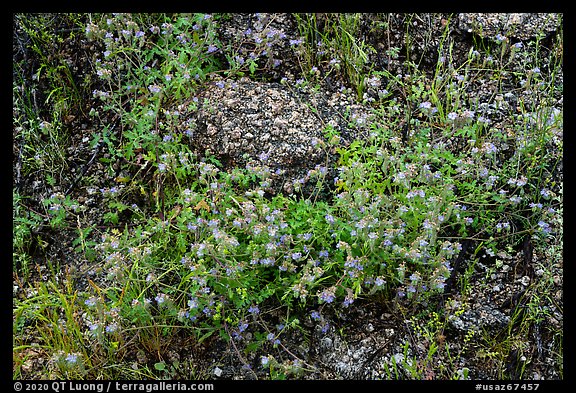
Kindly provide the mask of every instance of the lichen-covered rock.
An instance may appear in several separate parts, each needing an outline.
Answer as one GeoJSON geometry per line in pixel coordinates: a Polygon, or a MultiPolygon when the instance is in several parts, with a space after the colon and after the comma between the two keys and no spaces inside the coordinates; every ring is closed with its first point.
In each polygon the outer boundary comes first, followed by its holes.
{"type": "Polygon", "coordinates": [[[554,13],[460,13],[458,16],[458,25],[461,30],[477,34],[482,37],[496,39],[497,35],[499,34],[505,37],[511,37],[522,40],[527,40],[535,38],[537,34],[542,33],[547,34],[555,32],[559,26],[560,14],[554,13]]]}
{"type": "Polygon", "coordinates": [[[455,329],[464,333],[471,331],[480,332],[482,329],[487,330],[496,330],[505,328],[510,321],[510,317],[491,305],[477,305],[477,308],[465,310],[460,316],[452,315],[449,318],[449,324],[455,329]]]}
{"type": "Polygon", "coordinates": [[[325,92],[307,93],[283,84],[252,81],[245,77],[237,81],[218,78],[199,94],[199,104],[195,113],[185,114],[193,119],[193,142],[195,150],[202,152],[209,149],[226,167],[267,166],[270,171],[270,193],[281,191],[292,193],[294,183],[299,182],[302,186],[310,177],[310,171],[333,167],[335,152],[328,148],[325,129],[330,128],[337,131],[342,137],[343,144],[360,136],[359,128],[350,127],[350,123],[367,116],[367,109],[353,104],[342,94],[325,92]]]}

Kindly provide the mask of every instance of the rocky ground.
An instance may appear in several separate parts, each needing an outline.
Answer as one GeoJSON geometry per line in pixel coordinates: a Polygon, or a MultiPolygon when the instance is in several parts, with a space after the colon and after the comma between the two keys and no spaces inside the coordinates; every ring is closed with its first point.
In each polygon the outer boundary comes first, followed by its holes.
{"type": "MultiPolygon", "coordinates": [[[[465,274],[469,276],[469,287],[446,294],[444,301],[447,310],[453,310],[452,317],[442,326],[413,326],[410,316],[425,311],[399,301],[363,304],[343,310],[325,308],[321,320],[302,321],[308,330],[305,335],[293,333],[282,342],[285,348],[305,361],[306,379],[386,379],[394,364],[400,365],[394,371],[399,379],[410,378],[410,371],[400,366],[404,357],[425,359],[430,352],[431,333],[450,350],[439,350],[432,358],[434,369],[457,369],[475,379],[499,379],[492,366],[493,356],[489,353],[480,353],[471,337],[506,335],[506,326],[528,307],[546,307],[546,314],[513,350],[509,362],[511,374],[528,352],[532,355],[523,378],[530,379],[561,379],[561,366],[554,363],[554,338],[550,332],[563,329],[563,286],[562,261],[546,271],[539,267],[550,256],[539,250],[535,252],[528,242],[522,250],[508,250],[496,256],[485,255],[476,262],[469,259],[470,253],[463,252],[455,280],[465,274]],[[531,297],[530,284],[536,280],[549,280],[551,295],[539,303],[531,297]]],[[[295,58],[286,50],[281,67],[257,80],[244,77],[236,81],[216,76],[197,94],[200,104],[195,111],[189,112],[187,104],[164,109],[170,111],[179,110],[185,126],[194,133],[193,148],[201,154],[207,149],[217,153],[227,167],[255,165],[263,161],[277,170],[272,177],[269,193],[293,193],[294,182],[302,178],[306,183],[306,173],[320,165],[334,166],[335,157],[319,155],[312,146],[325,137],[319,131],[318,124],[330,124],[342,134],[345,143],[367,136],[370,105],[365,102],[359,102],[353,94],[337,88],[337,81],[327,82],[318,90],[293,88],[299,71],[295,58]],[[352,124],[344,119],[345,111],[357,120],[352,124]]],[[[56,192],[68,193],[86,206],[94,222],[100,225],[102,218],[98,208],[103,196],[95,190],[113,185],[98,160],[86,165],[95,154],[104,154],[89,148],[89,140],[93,130],[87,116],[80,114],[91,106],[87,97],[86,108],[79,108],[79,116],[69,119],[69,126],[76,130],[69,148],[67,184],[48,186],[41,181],[41,173],[20,179],[15,161],[15,181],[20,190],[38,201],[56,192]],[[95,179],[92,189],[71,188],[75,180],[81,176],[95,179]]],[[[410,16],[413,40],[406,43],[402,28],[409,16],[402,14],[389,14],[390,29],[386,33],[369,31],[371,15],[367,14],[364,19],[366,41],[377,50],[369,55],[375,67],[385,67],[403,73],[402,58],[392,59],[383,53],[390,47],[410,48],[415,57],[422,57],[422,65],[432,67],[436,62],[438,40],[449,18],[442,14],[419,14],[410,16]]],[[[452,55],[466,57],[475,37],[493,37],[499,33],[525,41],[533,39],[536,30],[554,34],[555,20],[536,14],[459,14],[450,21],[455,44],[452,55]]],[[[216,340],[205,343],[202,347],[188,347],[184,339],[179,343],[170,343],[172,359],[194,358],[194,363],[205,371],[207,377],[217,379],[253,379],[261,372],[247,369],[231,344],[216,340]]],[[[48,255],[68,265],[79,286],[87,285],[86,278],[97,276],[97,268],[74,256],[70,242],[60,233],[44,234],[46,245],[38,246],[38,256],[48,255]]],[[[92,50],[85,41],[70,42],[69,61],[75,64],[79,76],[89,71],[88,55],[92,50]]],[[[243,14],[222,25],[222,39],[234,40],[257,19],[253,15],[243,14]]],[[[294,36],[295,22],[287,15],[269,15],[267,24],[294,36]]],[[[490,85],[468,87],[476,90],[479,97],[493,95],[490,85]]],[[[424,363],[413,366],[429,368],[425,373],[429,379],[443,378],[424,363]]],[[[245,361],[256,363],[261,354],[251,353],[245,361]]],[[[14,294],[20,296],[25,289],[15,281],[14,294]]],[[[133,353],[134,362],[144,361],[141,354],[133,353]]],[[[562,98],[551,110],[562,109],[562,98]]],[[[38,280],[42,280],[42,269],[38,269],[38,280]]],[[[519,92],[511,91],[512,96],[517,97],[519,92]]],[[[19,152],[16,139],[13,148],[19,152]]]]}

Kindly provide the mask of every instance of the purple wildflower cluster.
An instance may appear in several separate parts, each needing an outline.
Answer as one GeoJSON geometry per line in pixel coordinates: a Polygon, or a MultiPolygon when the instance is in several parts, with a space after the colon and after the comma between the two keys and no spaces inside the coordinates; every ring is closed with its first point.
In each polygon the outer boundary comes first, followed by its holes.
{"type": "Polygon", "coordinates": [[[282,28],[275,28],[273,23],[274,16],[270,14],[256,13],[254,17],[251,27],[243,31],[238,31],[236,39],[239,44],[234,47],[234,51],[231,56],[234,61],[234,67],[244,71],[248,70],[252,72],[257,69],[275,72],[282,63],[282,52],[287,44],[291,46],[297,46],[299,41],[292,39],[289,40],[282,28]]]}
{"type": "MultiPolygon", "coordinates": [[[[185,168],[187,184],[177,192],[177,203],[170,207],[172,216],[143,230],[134,231],[130,249],[124,246],[117,236],[105,236],[97,249],[102,254],[103,268],[111,280],[138,273],[137,269],[150,269],[142,283],[146,288],[140,297],[131,299],[131,305],[137,312],[166,316],[179,306],[178,317],[183,323],[217,322],[228,329],[236,343],[258,331],[265,345],[278,347],[285,325],[260,330],[266,299],[276,296],[287,302],[296,301],[320,307],[350,307],[358,295],[396,289],[399,299],[419,299],[443,291],[452,271],[450,263],[462,250],[462,245],[446,236],[446,230],[472,231],[482,220],[479,207],[460,186],[474,184],[501,200],[506,209],[529,206],[533,214],[532,229],[542,234],[551,234],[555,223],[545,210],[545,204],[557,195],[549,188],[540,189],[537,199],[531,199],[529,178],[521,173],[498,175],[496,171],[505,145],[487,137],[471,138],[459,152],[450,144],[430,139],[414,147],[405,145],[396,135],[377,145],[360,145],[361,152],[347,151],[336,132],[330,147],[338,146],[345,153],[335,181],[339,193],[328,203],[265,195],[273,169],[267,166],[274,151],[260,153],[257,158],[231,173],[204,159],[196,163],[195,156],[168,150],[178,143],[183,133],[159,126],[150,133],[164,150],[157,157],[158,172],[165,177],[185,168]],[[167,291],[174,283],[165,284],[175,277],[178,290],[167,291]]],[[[112,65],[122,54],[122,44],[143,45],[150,36],[189,47],[202,59],[225,50],[209,33],[210,14],[190,21],[191,34],[170,23],[149,27],[135,25],[127,14],[108,22],[109,31],[89,25],[87,33],[94,37],[100,36],[106,47],[97,65],[97,75],[109,83],[117,71],[112,65]]],[[[258,14],[251,28],[240,33],[241,39],[232,56],[238,69],[275,70],[281,63],[277,57],[285,50],[302,51],[304,38],[290,38],[276,28],[271,15],[258,14]]],[[[461,133],[492,130],[494,126],[486,111],[461,108],[444,108],[435,100],[423,98],[414,120],[420,125],[444,113],[447,130],[461,133]]],[[[146,79],[146,85],[123,87],[123,94],[142,93],[152,100],[192,77],[187,67],[177,66],[146,79]]],[[[93,334],[113,334],[121,331],[122,320],[110,312],[87,325],[93,334]]],[[[309,70],[314,78],[341,63],[322,42],[318,42],[318,52],[323,60],[309,70]]],[[[318,164],[294,183],[295,190],[312,179],[323,181],[332,168],[318,164]]],[[[514,232],[516,223],[503,214],[489,230],[494,234],[514,232]]],[[[107,306],[102,299],[92,296],[83,303],[92,314],[107,306]]],[[[310,312],[310,320],[321,324],[324,332],[329,329],[318,310],[310,312]]],[[[162,122],[178,122],[179,110],[166,110],[162,122]]],[[[374,76],[365,79],[367,88],[380,89],[383,81],[374,76]]],[[[105,197],[119,197],[121,186],[100,189],[105,197]]],[[[358,125],[367,123],[369,118],[351,112],[350,121],[358,125]]],[[[146,75],[154,75],[156,65],[149,61],[141,68],[146,75]]],[[[223,89],[230,88],[233,82],[214,79],[215,86],[223,89]]],[[[314,149],[327,149],[325,141],[314,139],[310,142],[314,149]]],[[[455,73],[451,76],[460,87],[467,82],[465,76],[455,73]]],[[[148,121],[157,115],[146,108],[142,112],[148,121]]],[[[261,357],[263,367],[273,361],[271,357],[261,357]]],[[[107,100],[107,92],[95,92],[95,96],[107,100]]],[[[306,85],[306,80],[300,78],[296,84],[306,85]]],[[[174,62],[178,57],[167,55],[174,62]]]]}

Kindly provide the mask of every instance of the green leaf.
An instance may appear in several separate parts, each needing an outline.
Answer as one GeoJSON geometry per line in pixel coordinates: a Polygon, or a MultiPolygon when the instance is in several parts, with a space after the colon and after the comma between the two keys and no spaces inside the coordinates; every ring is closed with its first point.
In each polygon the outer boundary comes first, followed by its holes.
{"type": "Polygon", "coordinates": [[[47,175],[46,178],[47,183],[51,186],[54,186],[56,183],[56,181],[54,177],[50,175],[47,175]]]}
{"type": "Polygon", "coordinates": [[[201,336],[198,340],[198,343],[202,343],[205,339],[209,338],[214,332],[214,330],[211,330],[201,336]]]}
{"type": "Polygon", "coordinates": [[[104,222],[107,223],[118,224],[118,214],[114,212],[108,212],[104,214],[103,219],[104,217],[104,222]]]}
{"type": "Polygon", "coordinates": [[[165,370],[166,366],[167,365],[163,362],[158,362],[154,364],[155,369],[159,371],[161,371],[165,370]]]}

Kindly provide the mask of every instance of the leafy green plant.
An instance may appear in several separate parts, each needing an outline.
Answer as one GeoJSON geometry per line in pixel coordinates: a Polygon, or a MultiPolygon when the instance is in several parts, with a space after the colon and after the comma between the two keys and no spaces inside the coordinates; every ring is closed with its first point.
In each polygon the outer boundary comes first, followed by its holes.
{"type": "Polygon", "coordinates": [[[28,274],[31,262],[30,253],[31,245],[33,241],[33,233],[43,222],[42,217],[38,214],[32,211],[27,210],[25,206],[22,202],[22,196],[13,189],[13,270],[23,272],[25,276],[28,274]]]}
{"type": "MultiPolygon", "coordinates": [[[[54,281],[38,284],[36,295],[21,302],[15,308],[14,331],[18,333],[28,329],[27,326],[37,327],[52,326],[52,329],[40,329],[40,344],[37,348],[47,353],[49,361],[44,377],[83,378],[87,375],[87,371],[92,367],[92,360],[89,347],[85,345],[83,325],[79,318],[80,309],[77,298],[77,293],[72,289],[72,280],[67,280],[66,286],[62,289],[54,281]]],[[[14,359],[18,363],[18,357],[34,346],[29,343],[22,342],[15,335],[14,346],[14,359]]]]}

